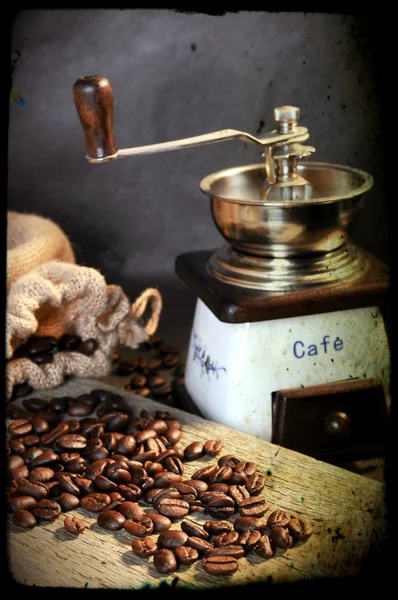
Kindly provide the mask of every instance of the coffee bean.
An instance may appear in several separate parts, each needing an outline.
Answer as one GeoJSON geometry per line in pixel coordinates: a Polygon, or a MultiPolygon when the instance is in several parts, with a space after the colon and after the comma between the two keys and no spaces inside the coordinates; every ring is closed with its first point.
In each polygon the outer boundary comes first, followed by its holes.
{"type": "Polygon", "coordinates": [[[31,510],[35,506],[37,502],[35,498],[31,496],[18,496],[20,497],[13,498],[9,504],[10,510],[14,513],[19,510],[31,510]]]}
{"type": "Polygon", "coordinates": [[[239,533],[235,531],[232,531],[228,532],[222,533],[216,536],[213,541],[215,547],[224,546],[226,546],[238,544],[239,537],[239,533]]]}
{"type": "Polygon", "coordinates": [[[9,441],[9,447],[12,453],[18,455],[22,455],[25,451],[26,449],[24,445],[20,440],[16,439],[9,441]]]}
{"type": "Polygon", "coordinates": [[[98,515],[97,520],[98,525],[103,528],[109,530],[116,530],[121,529],[126,519],[120,512],[113,510],[105,510],[98,515]]]}
{"type": "Polygon", "coordinates": [[[183,518],[185,516],[189,513],[189,505],[186,501],[176,498],[163,498],[156,504],[156,508],[159,513],[170,518],[175,519],[183,518]]]}
{"type": "Polygon", "coordinates": [[[146,386],[147,378],[146,376],[138,373],[136,373],[132,378],[130,381],[130,386],[131,384],[132,389],[142,388],[146,386]]]}
{"type": "Polygon", "coordinates": [[[158,513],[148,512],[146,513],[145,513],[152,521],[154,525],[154,532],[162,532],[167,530],[170,529],[170,528],[172,524],[171,520],[167,517],[158,513]]]}
{"type": "MultiPolygon", "coordinates": [[[[242,460],[243,464],[241,468],[245,472],[248,477],[255,474],[256,472],[257,467],[256,463],[249,461],[243,461],[242,460]]],[[[240,469],[240,464],[238,464],[235,468],[236,471],[239,467],[240,469]]]]}
{"type": "Polygon", "coordinates": [[[231,516],[235,510],[235,506],[234,501],[230,497],[225,495],[224,497],[211,500],[207,505],[207,511],[209,515],[215,518],[223,518],[231,516]]]}
{"type": "Polygon", "coordinates": [[[80,495],[80,488],[73,482],[71,477],[68,475],[61,474],[58,478],[59,485],[62,491],[73,495],[79,497],[80,495]]]}
{"type": "Polygon", "coordinates": [[[168,431],[169,427],[168,423],[163,419],[161,419],[157,418],[153,420],[147,425],[148,429],[155,430],[158,436],[160,436],[164,434],[168,431]]]}
{"type": "Polygon", "coordinates": [[[255,553],[262,557],[267,559],[271,558],[274,554],[270,541],[269,537],[265,534],[263,535],[262,535],[260,539],[254,547],[254,549],[255,553]]]}
{"type": "Polygon", "coordinates": [[[217,556],[226,556],[233,557],[237,559],[244,556],[245,552],[242,546],[235,544],[231,544],[229,545],[222,545],[209,549],[206,553],[206,557],[217,556]]]}
{"type": "Polygon", "coordinates": [[[92,413],[93,411],[93,407],[88,404],[82,403],[74,403],[69,406],[69,407],[67,411],[67,414],[71,416],[86,416],[92,413]]]}
{"type": "Polygon", "coordinates": [[[157,505],[163,498],[180,499],[180,494],[176,488],[172,487],[166,488],[154,488],[154,494],[151,499],[152,499],[152,503],[157,510],[157,505]]]}
{"type": "Polygon", "coordinates": [[[31,510],[32,514],[37,518],[44,521],[54,521],[61,513],[61,506],[55,501],[44,498],[38,502],[31,510]]]}
{"type": "Polygon", "coordinates": [[[23,419],[16,419],[12,421],[8,427],[8,433],[12,436],[10,437],[16,438],[21,437],[28,434],[32,431],[33,427],[31,423],[27,419],[21,418],[23,419]]]}
{"type": "Polygon", "coordinates": [[[159,547],[173,549],[177,547],[177,546],[181,546],[185,544],[189,536],[184,531],[177,529],[168,529],[160,534],[158,538],[157,543],[159,547]]]}
{"type": "Polygon", "coordinates": [[[69,405],[68,398],[64,397],[60,397],[58,398],[52,398],[49,403],[49,405],[50,409],[56,413],[65,413],[67,410],[69,405]]]}
{"type": "Polygon", "coordinates": [[[205,514],[206,512],[206,505],[202,504],[199,500],[190,500],[188,501],[189,507],[189,511],[190,513],[197,512],[201,514],[205,514]]]}
{"type": "Polygon", "coordinates": [[[91,338],[79,344],[76,351],[87,356],[92,356],[98,348],[98,342],[94,339],[91,338]]]}
{"type": "Polygon", "coordinates": [[[209,481],[217,471],[218,470],[216,465],[209,465],[198,470],[192,475],[192,479],[199,479],[203,481],[209,481]]]}
{"type": "Polygon", "coordinates": [[[33,336],[28,339],[25,346],[31,359],[37,354],[50,352],[55,352],[57,349],[57,339],[47,336],[39,337],[33,336]]]}
{"type": "Polygon", "coordinates": [[[220,483],[227,482],[231,477],[233,473],[232,468],[228,466],[224,466],[217,469],[217,470],[214,474],[209,480],[210,483],[220,483]]]}
{"type": "Polygon", "coordinates": [[[205,554],[210,550],[213,548],[213,544],[207,540],[194,536],[188,536],[186,543],[186,545],[195,549],[200,554],[205,554]]]}
{"type": "Polygon", "coordinates": [[[247,479],[246,487],[250,494],[254,496],[260,494],[263,490],[265,486],[265,477],[256,473],[255,474],[248,476],[247,479]]]}
{"type": "Polygon", "coordinates": [[[270,529],[274,527],[286,527],[291,519],[290,514],[285,511],[279,510],[274,510],[269,516],[267,520],[267,525],[270,529]]]}
{"type": "Polygon", "coordinates": [[[307,541],[311,536],[313,532],[313,528],[310,522],[303,519],[297,518],[293,518],[289,520],[288,527],[289,532],[294,540],[303,541],[307,541]]]}
{"type": "Polygon", "coordinates": [[[50,425],[47,421],[42,418],[36,416],[34,417],[33,417],[31,421],[33,429],[33,431],[37,436],[41,436],[48,432],[50,429],[50,425]]]}
{"type": "Polygon", "coordinates": [[[165,385],[158,387],[150,389],[151,389],[151,395],[154,399],[159,400],[165,399],[169,397],[172,393],[172,389],[170,385],[165,385]]]}
{"type": "Polygon", "coordinates": [[[127,424],[129,420],[129,415],[125,413],[115,410],[113,410],[104,414],[101,418],[101,420],[106,426],[109,431],[120,431],[124,429],[127,424]]]}
{"type": "MultiPolygon", "coordinates": [[[[48,466],[52,465],[59,460],[59,455],[50,450],[48,450],[37,452],[32,448],[27,451],[28,455],[30,452],[30,457],[34,456],[34,458],[30,460],[30,465],[32,468],[48,466]]],[[[25,459],[25,463],[29,464],[29,460],[25,459]]]]}
{"type": "Polygon", "coordinates": [[[61,435],[57,440],[57,444],[62,450],[66,451],[81,450],[86,448],[88,442],[84,436],[78,433],[68,433],[70,434],[61,435]]]}
{"type": "Polygon", "coordinates": [[[221,492],[224,494],[230,495],[228,493],[229,485],[226,483],[213,483],[208,485],[208,491],[214,491],[221,492]]]}
{"type": "Polygon", "coordinates": [[[110,391],[102,389],[95,389],[90,392],[90,394],[94,399],[100,403],[103,403],[112,399],[114,395],[110,391]]]}
{"type": "Polygon", "coordinates": [[[32,482],[27,479],[22,478],[17,481],[17,487],[21,495],[25,495],[34,497],[38,501],[42,500],[48,496],[48,490],[44,483],[35,482],[37,483],[32,482]]]}
{"type": "Polygon", "coordinates": [[[126,484],[121,484],[118,488],[121,494],[128,500],[135,502],[140,499],[142,495],[142,491],[141,490],[137,485],[130,483],[126,484]]]}
{"type": "Polygon", "coordinates": [[[233,485],[246,486],[247,480],[247,476],[245,472],[244,471],[238,472],[233,471],[232,475],[231,476],[228,481],[229,485],[233,485]]]}
{"type": "Polygon", "coordinates": [[[165,354],[162,359],[162,364],[164,369],[171,369],[175,367],[180,361],[179,356],[174,354],[168,353],[170,354],[165,354]]]}
{"type": "Polygon", "coordinates": [[[231,485],[233,486],[229,486],[227,494],[234,500],[236,505],[239,506],[240,502],[250,497],[250,495],[246,488],[244,486],[236,485],[231,485]]]}
{"type": "Polygon", "coordinates": [[[238,541],[236,543],[241,545],[244,549],[246,553],[254,549],[261,539],[261,535],[260,531],[253,529],[255,530],[247,530],[243,532],[239,535],[238,541]]]}
{"type": "Polygon", "coordinates": [[[99,459],[101,460],[96,460],[89,465],[87,467],[85,473],[85,478],[87,478],[93,481],[94,481],[97,475],[101,475],[104,471],[108,463],[107,463],[105,459],[99,459]]]}
{"type": "Polygon", "coordinates": [[[62,455],[61,453],[60,457],[63,464],[64,464],[68,471],[81,475],[83,474],[86,468],[86,463],[85,459],[76,453],[65,453],[62,455]],[[62,459],[63,455],[69,457],[62,459]]]}
{"type": "Polygon", "coordinates": [[[32,355],[29,357],[32,362],[38,365],[47,364],[49,364],[53,362],[53,355],[50,353],[39,353],[32,355]]]}
{"type": "Polygon", "coordinates": [[[29,434],[19,438],[20,440],[24,445],[26,449],[28,449],[34,446],[38,446],[40,443],[40,439],[37,435],[31,434],[29,434]]]}
{"type": "Polygon", "coordinates": [[[188,480],[183,480],[182,484],[183,483],[187,485],[191,486],[199,493],[201,493],[207,491],[209,487],[207,483],[206,482],[199,479],[190,479],[188,480]]]}
{"type": "Polygon", "coordinates": [[[288,530],[282,527],[273,527],[270,531],[270,538],[275,547],[286,549],[290,548],[293,544],[293,538],[290,534],[288,530]]]}
{"type": "Polygon", "coordinates": [[[11,471],[12,470],[18,467],[25,465],[25,463],[23,457],[15,454],[14,455],[10,455],[8,458],[8,467],[11,471]]]}
{"type": "Polygon", "coordinates": [[[180,525],[183,532],[185,532],[188,536],[193,537],[197,537],[206,540],[209,538],[209,534],[204,528],[197,524],[190,521],[184,520],[180,525]]]}
{"type": "Polygon", "coordinates": [[[145,514],[134,518],[126,519],[123,524],[123,528],[129,533],[133,535],[141,538],[146,536],[151,535],[154,529],[154,524],[152,520],[145,514]]]}
{"type": "Polygon", "coordinates": [[[118,510],[121,514],[125,516],[126,519],[134,519],[142,516],[145,514],[143,508],[139,506],[137,502],[125,501],[119,506],[118,510]]]}
{"type": "Polygon", "coordinates": [[[249,498],[245,499],[240,502],[238,507],[238,511],[241,516],[258,517],[263,516],[268,509],[270,505],[265,500],[265,499],[259,496],[252,496],[249,498]]]}
{"type": "Polygon", "coordinates": [[[36,524],[36,519],[32,513],[23,509],[15,511],[12,517],[12,523],[15,525],[24,529],[32,529],[36,524]]]}
{"type": "Polygon", "coordinates": [[[52,444],[62,436],[68,433],[69,429],[69,425],[65,422],[61,422],[53,429],[47,433],[43,435],[40,439],[42,445],[49,446],[52,444]]]}
{"type": "Polygon", "coordinates": [[[110,505],[111,501],[109,495],[101,493],[95,492],[87,495],[82,498],[79,504],[88,511],[98,513],[105,509],[106,507],[110,505]]]}
{"type": "Polygon", "coordinates": [[[177,489],[180,494],[181,498],[186,500],[187,501],[193,500],[197,499],[198,494],[195,488],[182,482],[178,482],[172,485],[177,489]]]}
{"type": "Polygon", "coordinates": [[[146,387],[141,387],[143,388],[134,389],[134,393],[137,395],[144,397],[148,397],[151,395],[151,391],[150,388],[146,387]]]}
{"type": "Polygon", "coordinates": [[[170,472],[178,475],[182,475],[184,471],[184,467],[182,462],[179,458],[175,457],[169,457],[163,462],[165,469],[170,472]]]}
{"type": "Polygon", "coordinates": [[[80,337],[76,335],[68,334],[64,334],[60,339],[58,342],[58,346],[61,351],[76,351],[78,347],[81,343],[82,341],[80,337]]]}
{"type": "Polygon", "coordinates": [[[222,533],[226,533],[231,531],[233,527],[232,523],[228,521],[222,520],[207,520],[203,525],[204,530],[210,534],[216,536],[222,533]]]}
{"type": "Polygon", "coordinates": [[[133,540],[131,543],[132,550],[135,555],[141,558],[148,558],[152,556],[157,552],[158,548],[157,543],[148,537],[146,538],[133,540]]]}
{"type": "Polygon", "coordinates": [[[47,467],[37,467],[31,471],[27,477],[29,481],[36,483],[38,482],[45,483],[53,478],[54,474],[53,470],[47,467]]]}
{"type": "Polygon", "coordinates": [[[148,362],[147,367],[150,371],[156,371],[160,369],[161,369],[162,365],[163,364],[161,359],[155,358],[148,362]]]}
{"type": "Polygon", "coordinates": [[[196,460],[202,456],[203,454],[203,445],[201,442],[197,441],[193,442],[187,446],[184,450],[184,456],[185,460],[190,461],[196,460]]]}
{"type": "Polygon", "coordinates": [[[114,451],[127,457],[132,456],[136,448],[137,444],[136,440],[133,435],[125,435],[118,440],[114,451]]]}
{"type": "Polygon", "coordinates": [[[128,466],[123,463],[116,463],[112,464],[108,464],[104,471],[104,475],[110,480],[118,485],[126,485],[132,482],[132,476],[128,470],[128,466]]]}
{"type": "MultiPolygon", "coordinates": [[[[174,446],[181,440],[182,436],[182,431],[179,429],[174,427],[169,427],[165,433],[165,437],[171,446],[174,446]]],[[[180,458],[183,459],[184,457],[183,451],[181,449],[181,454],[180,458]]]]}
{"type": "Polygon", "coordinates": [[[146,383],[147,387],[148,387],[152,390],[158,388],[165,385],[166,381],[164,378],[158,375],[150,375],[147,380],[146,383]]]}
{"type": "Polygon", "coordinates": [[[29,473],[28,467],[24,464],[22,465],[17,467],[9,471],[9,477],[15,482],[20,479],[23,479],[28,477],[29,473]]]}
{"type": "Polygon", "coordinates": [[[221,456],[217,463],[219,467],[225,466],[229,466],[234,469],[236,465],[240,463],[241,459],[238,458],[230,454],[228,455],[221,456]]]}
{"type": "Polygon", "coordinates": [[[165,471],[160,472],[154,475],[154,484],[156,488],[162,488],[171,487],[174,483],[182,481],[182,476],[178,474],[165,471]]]}
{"type": "Polygon", "coordinates": [[[233,526],[235,530],[240,533],[251,530],[257,530],[262,531],[267,524],[259,518],[251,517],[239,517],[235,519],[233,526]]]}
{"type": "Polygon", "coordinates": [[[178,564],[185,565],[191,565],[199,559],[199,554],[197,550],[191,547],[187,546],[179,546],[175,548],[175,554],[178,564]]]}
{"type": "Polygon", "coordinates": [[[69,493],[65,492],[62,492],[61,495],[56,498],[57,503],[61,506],[62,512],[66,512],[75,509],[80,505],[80,501],[78,497],[69,493]]]}
{"type": "Polygon", "coordinates": [[[238,569],[238,564],[237,560],[233,557],[229,556],[211,556],[206,558],[203,563],[203,567],[206,572],[212,575],[219,575],[228,576],[234,574],[238,569]]]}
{"type": "Polygon", "coordinates": [[[34,388],[27,383],[25,382],[21,384],[14,385],[13,391],[11,399],[20,398],[30,394],[33,390],[33,389],[34,388]]]}
{"type": "Polygon", "coordinates": [[[70,533],[74,535],[78,535],[83,533],[86,528],[86,526],[82,520],[80,518],[76,517],[71,517],[67,516],[64,521],[64,528],[70,533]]]}
{"type": "Polygon", "coordinates": [[[95,479],[94,481],[96,488],[102,492],[107,493],[113,492],[117,490],[118,489],[118,485],[114,482],[107,478],[102,475],[98,475],[95,479]]]}
{"type": "Polygon", "coordinates": [[[28,410],[32,412],[36,412],[40,410],[45,410],[49,407],[49,402],[46,400],[38,398],[27,398],[22,401],[23,406],[28,410]]]}
{"type": "Polygon", "coordinates": [[[111,499],[111,502],[115,502],[116,500],[120,500],[121,502],[125,501],[125,498],[117,491],[115,492],[110,492],[109,495],[111,499]]]}
{"type": "MultiPolygon", "coordinates": [[[[205,454],[209,456],[213,457],[220,453],[222,449],[222,443],[218,440],[208,440],[204,445],[203,449],[205,454]]],[[[221,465],[224,466],[226,465],[221,465]]]]}
{"type": "Polygon", "coordinates": [[[162,548],[163,549],[158,549],[154,555],[154,565],[157,571],[163,574],[169,574],[176,571],[178,566],[176,560],[174,553],[170,549],[162,548]]]}

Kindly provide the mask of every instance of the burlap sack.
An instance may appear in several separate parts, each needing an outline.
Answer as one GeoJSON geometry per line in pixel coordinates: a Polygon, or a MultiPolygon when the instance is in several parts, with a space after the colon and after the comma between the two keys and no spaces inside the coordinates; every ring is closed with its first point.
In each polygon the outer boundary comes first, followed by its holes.
{"type": "Polygon", "coordinates": [[[51,389],[61,384],[67,374],[85,377],[103,377],[110,371],[112,353],[119,342],[134,349],[157,330],[163,300],[157,289],[147,288],[131,305],[120,286],[107,284],[103,276],[95,269],[76,265],[73,250],[67,237],[59,227],[51,221],[38,216],[8,212],[7,249],[7,308],[6,331],[6,356],[8,360],[6,372],[6,396],[10,399],[14,385],[26,382],[35,389],[51,389]],[[92,338],[98,342],[98,348],[91,357],[75,352],[57,352],[52,363],[39,366],[27,358],[12,358],[16,349],[30,337],[49,335],[58,338],[67,333],[79,335],[83,341],[92,338]]]}

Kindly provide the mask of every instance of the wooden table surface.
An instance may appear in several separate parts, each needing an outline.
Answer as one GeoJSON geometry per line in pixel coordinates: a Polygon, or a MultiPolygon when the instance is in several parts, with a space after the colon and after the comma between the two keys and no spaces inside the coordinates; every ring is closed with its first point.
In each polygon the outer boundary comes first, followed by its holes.
{"type": "MultiPolygon", "coordinates": [[[[295,516],[309,520],[314,525],[314,533],[309,540],[286,551],[278,550],[272,559],[265,560],[251,552],[239,561],[239,570],[231,577],[214,577],[205,572],[200,561],[189,567],[183,567],[169,576],[162,575],[153,567],[153,559],[140,559],[133,554],[131,547],[132,536],[123,530],[112,532],[101,529],[96,522],[96,516],[82,508],[68,512],[70,516],[80,516],[88,526],[83,534],[75,537],[63,528],[64,514],[52,523],[37,526],[29,532],[12,524],[9,515],[8,555],[10,572],[16,583],[48,587],[129,589],[154,588],[168,584],[181,588],[189,587],[193,590],[248,584],[306,582],[352,578],[363,575],[367,568],[369,556],[373,556],[389,537],[384,484],[255,438],[174,408],[165,408],[183,424],[183,438],[178,444],[183,448],[194,440],[220,439],[223,443],[223,454],[233,454],[242,459],[256,462],[258,471],[267,477],[263,494],[270,506],[264,518],[274,509],[281,508],[295,516]]],[[[30,395],[47,399],[68,395],[76,396],[96,388],[109,389],[129,400],[137,416],[142,408],[152,411],[165,409],[164,405],[108,385],[101,381],[75,378],[58,388],[47,392],[35,392],[30,395]]],[[[188,478],[196,470],[218,459],[203,459],[185,464],[184,478],[188,478]]],[[[200,524],[210,517],[193,513],[187,518],[200,524]]],[[[180,528],[178,522],[171,527],[180,528]]]]}

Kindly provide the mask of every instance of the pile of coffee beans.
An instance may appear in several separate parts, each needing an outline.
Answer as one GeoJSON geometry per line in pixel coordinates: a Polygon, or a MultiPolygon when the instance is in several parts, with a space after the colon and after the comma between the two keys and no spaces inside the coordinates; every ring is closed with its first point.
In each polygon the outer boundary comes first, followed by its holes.
{"type": "MultiPolygon", "coordinates": [[[[22,358],[27,358],[39,366],[49,364],[53,362],[54,356],[57,352],[78,352],[87,356],[92,356],[98,348],[98,342],[94,339],[88,339],[83,341],[79,335],[65,334],[58,339],[51,336],[32,336],[23,344],[16,349],[11,360],[22,358]]],[[[26,382],[14,386],[12,399],[23,397],[30,394],[34,389],[26,382]]]]}
{"type": "Polygon", "coordinates": [[[126,391],[131,391],[138,395],[166,403],[172,404],[185,381],[185,365],[181,358],[181,352],[178,347],[168,344],[159,336],[151,336],[147,341],[141,344],[132,358],[122,358],[118,352],[114,352],[113,359],[114,367],[111,374],[129,379],[122,385],[126,391]]]}
{"type": "MultiPolygon", "coordinates": [[[[270,506],[262,494],[266,477],[258,472],[256,464],[223,452],[223,443],[218,440],[195,441],[184,447],[179,445],[183,435],[181,423],[166,411],[158,410],[153,414],[143,408],[137,416],[128,402],[118,394],[97,389],[76,397],[60,397],[47,400],[36,398],[26,398],[18,415],[12,416],[8,428],[8,503],[14,525],[26,529],[57,519],[64,513],[80,507],[96,516],[99,527],[112,531],[123,530],[132,536],[131,547],[134,554],[143,559],[153,558],[153,564],[159,573],[168,574],[177,570],[179,565],[189,565],[200,559],[206,572],[213,575],[230,575],[237,571],[239,559],[251,551],[266,559],[271,558],[277,548],[288,549],[297,541],[306,541],[312,533],[311,524],[284,511],[274,509],[267,519],[263,518],[270,506]],[[184,478],[185,464],[199,459],[215,460],[199,468],[188,478],[184,478]],[[201,525],[190,520],[196,514],[208,519],[201,525]]],[[[81,535],[87,526],[81,518],[67,515],[63,526],[72,535],[81,535]]]]}

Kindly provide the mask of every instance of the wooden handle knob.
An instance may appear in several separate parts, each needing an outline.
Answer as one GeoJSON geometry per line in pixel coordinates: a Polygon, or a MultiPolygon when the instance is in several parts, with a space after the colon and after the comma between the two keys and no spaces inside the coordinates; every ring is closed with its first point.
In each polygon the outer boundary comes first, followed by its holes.
{"type": "Polygon", "coordinates": [[[117,146],[114,138],[113,123],[113,94],[111,85],[108,79],[95,75],[80,77],[73,85],[73,92],[76,108],[85,134],[86,142],[86,156],[89,161],[104,161],[117,157],[117,146]]]}

